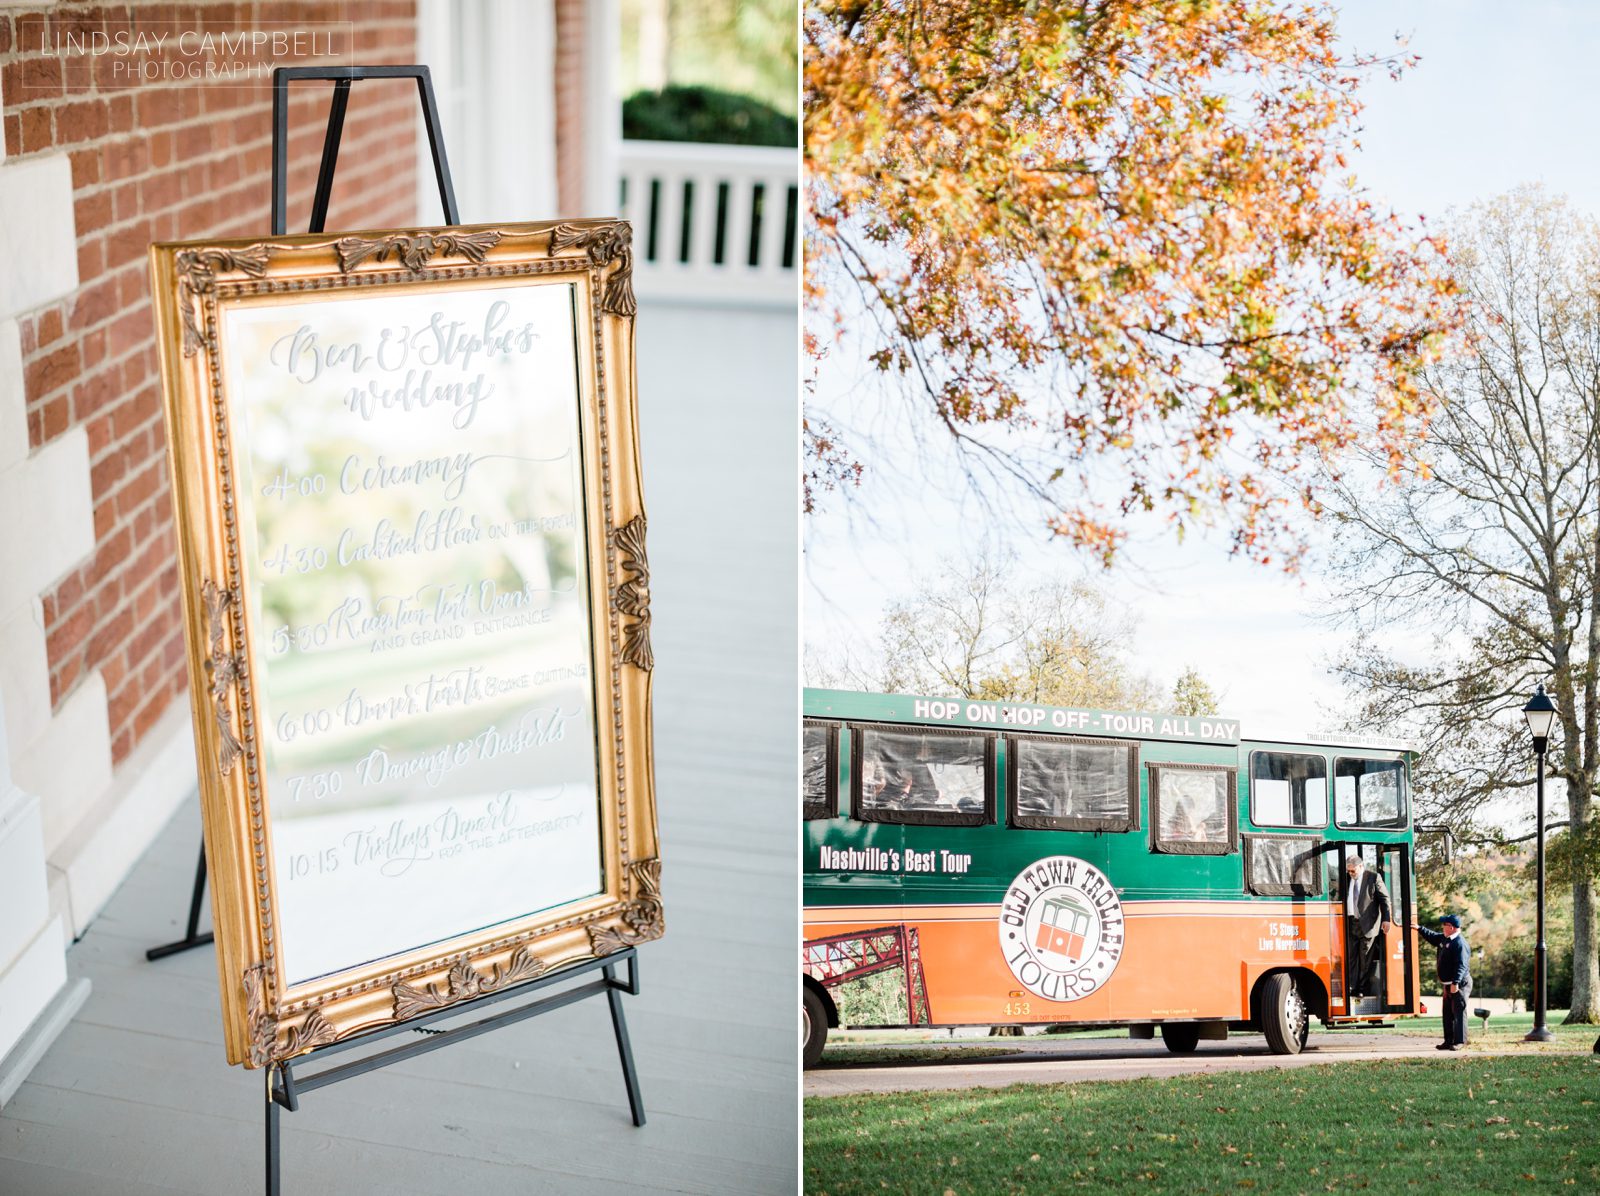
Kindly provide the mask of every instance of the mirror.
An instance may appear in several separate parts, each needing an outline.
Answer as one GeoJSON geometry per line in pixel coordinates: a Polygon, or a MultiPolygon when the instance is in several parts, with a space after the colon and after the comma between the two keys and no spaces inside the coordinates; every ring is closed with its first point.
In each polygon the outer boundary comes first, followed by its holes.
{"type": "Polygon", "coordinates": [[[230,307],[222,314],[220,344],[242,455],[238,489],[259,678],[259,718],[281,933],[280,968],[289,986],[596,894],[602,888],[573,287],[569,282],[475,290],[431,291],[230,307]]]}
{"type": "Polygon", "coordinates": [[[621,220],[580,221],[156,245],[151,248],[200,788],[229,1061],[259,1067],[636,947],[664,933],[650,725],[650,581],[636,434],[631,229],[621,220]]]}

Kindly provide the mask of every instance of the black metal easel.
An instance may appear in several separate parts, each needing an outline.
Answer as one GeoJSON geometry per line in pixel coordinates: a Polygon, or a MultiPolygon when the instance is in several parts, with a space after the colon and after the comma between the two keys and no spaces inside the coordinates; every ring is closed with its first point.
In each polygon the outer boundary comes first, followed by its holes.
{"type": "MultiPolygon", "coordinates": [[[[334,81],[334,87],[308,233],[323,233],[351,86],[355,80],[382,78],[410,78],[416,81],[446,225],[458,225],[460,221],[428,67],[408,64],[404,66],[275,68],[273,75],[273,145],[271,211],[271,235],[286,235],[288,155],[288,84],[295,80],[334,81]]],[[[147,950],[147,960],[153,961],[214,942],[213,932],[197,933],[207,880],[207,863],[203,841],[200,848],[185,937],[147,950]]]]}
{"type": "MultiPolygon", "coordinates": [[[[603,993],[607,997],[634,1126],[644,1126],[646,1118],[621,1001],[622,993],[640,993],[637,952],[631,947],[614,954],[568,966],[552,974],[490,994],[465,999],[443,1009],[323,1047],[266,1067],[265,1174],[267,1196],[280,1196],[280,1109],[298,1111],[300,1095],[437,1049],[603,993]],[[425,1037],[361,1055],[347,1062],[320,1066],[329,1055],[365,1048],[403,1033],[419,1033],[425,1037]],[[518,1001],[504,1010],[457,1025],[434,1030],[432,1023],[481,1012],[489,1006],[518,1001]],[[597,970],[601,977],[569,988],[558,987],[597,970]],[[627,980],[618,979],[616,969],[627,962],[627,980]],[[318,1065],[297,1077],[296,1071],[318,1065]]],[[[410,78],[416,81],[446,225],[460,223],[428,67],[406,66],[277,68],[273,75],[273,170],[271,212],[272,235],[286,234],[288,83],[297,80],[333,81],[334,87],[308,233],[323,233],[351,84],[357,79],[410,78]]],[[[194,882],[186,932],[182,939],[146,950],[147,959],[152,961],[213,942],[213,932],[197,933],[207,878],[207,859],[202,841],[194,882]]]]}
{"type": "Polygon", "coordinates": [[[474,998],[403,1023],[357,1036],[269,1066],[266,1070],[266,1110],[265,1143],[267,1196],[280,1196],[280,1108],[297,1112],[301,1094],[433,1051],[454,1041],[476,1036],[602,993],[607,996],[634,1126],[643,1126],[646,1119],[621,1002],[622,993],[640,993],[636,949],[631,947],[611,955],[570,966],[555,973],[506,990],[474,998]],[[296,1070],[333,1054],[373,1044],[396,1035],[409,1032],[422,1033],[424,1037],[295,1077],[296,1070]],[[431,1023],[473,1012],[505,1000],[531,997],[532,1001],[446,1030],[429,1028],[431,1023]],[[546,989],[599,969],[601,978],[549,995],[539,995],[546,989]],[[628,964],[627,980],[618,980],[615,969],[624,961],[628,964]]]}
{"type": "Polygon", "coordinates": [[[199,850],[197,869],[193,886],[186,933],[183,938],[146,950],[146,960],[153,961],[186,951],[192,948],[212,943],[214,939],[213,931],[197,935],[197,931],[207,880],[207,862],[203,840],[199,850]]]}

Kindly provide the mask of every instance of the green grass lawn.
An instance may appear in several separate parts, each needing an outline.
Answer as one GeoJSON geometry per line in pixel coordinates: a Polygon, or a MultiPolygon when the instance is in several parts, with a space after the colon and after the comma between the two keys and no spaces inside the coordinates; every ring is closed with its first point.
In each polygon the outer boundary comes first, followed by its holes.
{"type": "MultiPolygon", "coordinates": [[[[1488,1046],[1498,1048],[1515,1045],[1529,1050],[1558,1051],[1590,1050],[1600,1034],[1600,1025],[1560,1025],[1566,1011],[1557,1011],[1547,1015],[1547,1025],[1555,1037],[1547,1044],[1524,1044],[1523,1037],[1531,1030],[1534,1018],[1530,1012],[1491,1015],[1486,1031],[1480,1019],[1469,1016],[1467,1020],[1468,1048],[1488,1046]]],[[[1438,1014],[1423,1017],[1399,1019],[1389,1028],[1340,1029],[1339,1034],[1396,1033],[1426,1037],[1442,1041],[1442,1021],[1438,1014]]]]}
{"type": "Polygon", "coordinates": [[[889,1192],[982,1196],[1090,1189],[1286,1192],[1368,1190],[1467,1193],[1554,1189],[1600,1191],[1600,1058],[1585,1054],[1541,1054],[1533,1057],[1463,1056],[1098,1083],[1019,1086],[1001,1090],[811,1098],[805,1101],[805,1190],[818,1196],[889,1192]]]}

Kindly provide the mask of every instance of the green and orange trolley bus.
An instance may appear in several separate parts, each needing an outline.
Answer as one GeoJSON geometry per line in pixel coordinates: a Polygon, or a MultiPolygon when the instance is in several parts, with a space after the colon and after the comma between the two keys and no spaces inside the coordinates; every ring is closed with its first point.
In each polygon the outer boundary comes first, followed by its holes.
{"type": "Polygon", "coordinates": [[[1275,1053],[1302,1049],[1313,1016],[1332,1028],[1416,1014],[1419,998],[1412,881],[1411,752],[1395,743],[1243,740],[1238,723],[1221,718],[1071,709],[1030,704],[807,689],[803,731],[804,917],[802,1021],[806,1065],[815,1065],[831,1026],[1125,1025],[1135,1037],[1161,1036],[1170,1051],[1186,1052],[1233,1029],[1259,1030],[1275,1053]],[[1345,860],[1357,852],[1390,892],[1394,918],[1360,996],[1344,909],[1345,860]]]}

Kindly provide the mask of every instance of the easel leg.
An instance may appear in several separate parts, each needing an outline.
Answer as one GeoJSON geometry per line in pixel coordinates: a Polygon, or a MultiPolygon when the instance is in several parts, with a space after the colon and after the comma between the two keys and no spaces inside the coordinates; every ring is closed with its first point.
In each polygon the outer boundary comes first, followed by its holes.
{"type": "Polygon", "coordinates": [[[265,1137],[265,1196],[280,1196],[280,1109],[274,1098],[273,1087],[275,1068],[270,1066],[265,1069],[266,1084],[265,1137]]]}
{"type": "Polygon", "coordinates": [[[185,937],[179,940],[146,950],[147,960],[153,961],[200,946],[211,943],[215,937],[212,932],[196,935],[206,886],[207,872],[205,851],[203,842],[200,848],[185,937]]]}
{"type": "MultiPolygon", "coordinates": [[[[622,1005],[622,992],[616,987],[611,987],[607,993],[622,1067],[633,1119],[635,1126],[642,1126],[647,1122],[634,1063],[622,1005]]],[[[614,967],[607,966],[602,970],[608,982],[616,983],[614,967]]]]}

